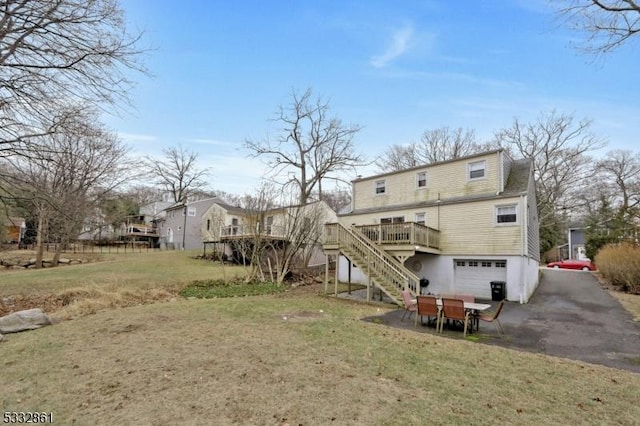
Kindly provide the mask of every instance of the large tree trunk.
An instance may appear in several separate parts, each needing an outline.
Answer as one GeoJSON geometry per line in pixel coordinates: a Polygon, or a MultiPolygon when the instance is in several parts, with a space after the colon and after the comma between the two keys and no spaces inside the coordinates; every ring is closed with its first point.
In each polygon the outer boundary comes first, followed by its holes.
{"type": "Polygon", "coordinates": [[[57,246],[51,263],[54,267],[58,266],[61,255],[63,248],[68,242],[68,238],[64,237],[60,239],[60,243],[57,246]]]}
{"type": "Polygon", "coordinates": [[[41,211],[38,220],[38,228],[36,240],[36,257],[35,268],[43,268],[43,260],[44,248],[43,244],[44,238],[44,234],[46,231],[46,225],[47,221],[46,217],[46,213],[41,211]]]}

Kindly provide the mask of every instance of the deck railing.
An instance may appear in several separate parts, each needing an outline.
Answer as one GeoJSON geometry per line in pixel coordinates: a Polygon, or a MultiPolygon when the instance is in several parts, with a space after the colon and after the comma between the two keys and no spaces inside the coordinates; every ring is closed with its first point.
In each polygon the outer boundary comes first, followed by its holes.
{"type": "Polygon", "coordinates": [[[262,227],[258,227],[254,225],[229,225],[221,227],[220,234],[221,237],[249,237],[262,236],[285,237],[285,230],[283,226],[267,225],[262,227]]]}
{"type": "Polygon", "coordinates": [[[432,228],[413,222],[404,222],[402,223],[363,225],[356,226],[356,228],[371,240],[379,244],[397,244],[416,245],[438,249],[440,248],[440,232],[432,228]]]}

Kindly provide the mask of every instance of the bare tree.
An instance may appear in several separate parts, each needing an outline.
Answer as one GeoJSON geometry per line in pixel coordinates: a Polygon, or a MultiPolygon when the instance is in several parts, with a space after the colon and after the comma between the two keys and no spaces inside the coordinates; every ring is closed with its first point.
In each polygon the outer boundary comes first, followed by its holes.
{"type": "MultiPolygon", "coordinates": [[[[11,172],[11,182],[17,194],[30,199],[37,214],[38,221],[37,252],[37,266],[42,267],[43,245],[48,235],[55,238],[60,244],[59,249],[77,236],[88,213],[107,194],[127,178],[129,165],[125,158],[126,150],[115,135],[106,130],[96,121],[97,113],[92,112],[83,106],[73,110],[72,115],[75,119],[66,123],[65,128],[46,139],[45,151],[35,158],[14,156],[5,158],[11,172]]],[[[54,257],[54,265],[61,255],[58,250],[54,257]]]]}
{"type": "Polygon", "coordinates": [[[421,152],[423,157],[427,163],[432,163],[450,160],[470,155],[478,152],[484,149],[484,145],[480,144],[473,130],[459,128],[451,129],[448,127],[440,127],[442,128],[427,130],[423,133],[420,144],[421,152]]]}
{"type": "Polygon", "coordinates": [[[173,201],[177,203],[182,203],[186,201],[187,193],[200,191],[207,187],[209,183],[204,179],[210,173],[208,168],[198,168],[197,165],[198,154],[188,150],[181,145],[177,147],[166,148],[162,150],[164,156],[162,159],[149,156],[145,157],[146,166],[149,174],[156,182],[173,196],[173,201]]]}
{"type": "Polygon", "coordinates": [[[329,104],[320,98],[312,99],[312,89],[308,89],[301,95],[293,91],[291,104],[285,107],[280,106],[275,120],[283,125],[279,135],[275,140],[266,139],[258,141],[247,139],[244,144],[253,157],[266,157],[268,164],[273,168],[273,176],[277,176],[284,172],[293,171],[294,176],[286,183],[296,185],[299,191],[299,204],[305,204],[315,189],[322,195],[322,182],[330,173],[351,170],[364,163],[363,157],[356,153],[353,139],[361,127],[353,124],[346,125],[339,118],[329,117],[329,104]]]}
{"type": "Polygon", "coordinates": [[[426,130],[422,136],[420,142],[403,145],[394,145],[389,148],[376,160],[376,164],[381,172],[389,172],[459,158],[487,150],[493,147],[490,143],[480,143],[473,130],[460,128],[450,129],[447,125],[439,128],[426,130]]]}
{"type": "Polygon", "coordinates": [[[275,271],[275,281],[281,284],[294,268],[303,269],[307,268],[310,259],[316,251],[321,252],[320,242],[323,232],[323,225],[327,218],[327,211],[322,208],[323,204],[319,201],[303,205],[295,205],[283,208],[280,225],[283,231],[284,243],[278,243],[273,240],[268,240],[267,253],[270,264],[275,271]]]}
{"type": "Polygon", "coordinates": [[[604,159],[600,160],[596,166],[599,173],[599,177],[598,181],[604,183],[608,188],[613,188],[616,195],[618,207],[621,215],[628,219],[639,216],[637,211],[640,204],[640,154],[627,150],[614,150],[607,153],[604,159]]]}
{"type": "Polygon", "coordinates": [[[525,124],[516,117],[511,127],[500,130],[495,134],[495,141],[513,155],[533,160],[538,212],[540,223],[541,247],[549,248],[555,246],[561,237],[562,230],[569,218],[567,214],[581,210],[584,191],[589,177],[593,176],[593,162],[587,154],[604,146],[606,142],[590,132],[591,120],[575,120],[574,115],[557,113],[553,111],[549,113],[541,113],[535,121],[525,124]]]}
{"type": "Polygon", "coordinates": [[[379,171],[383,173],[386,172],[397,171],[418,166],[425,163],[420,156],[419,151],[418,144],[414,142],[407,145],[395,144],[386,149],[375,161],[375,163],[379,171]]]}
{"type": "Polygon", "coordinates": [[[587,154],[605,146],[606,142],[591,132],[591,121],[585,119],[577,121],[573,115],[553,112],[541,113],[535,121],[525,124],[516,117],[511,127],[500,130],[495,134],[496,143],[504,147],[516,156],[533,159],[537,193],[538,205],[547,204],[554,206],[575,207],[575,194],[586,184],[586,178],[592,175],[592,160],[587,154]]]}
{"type": "Polygon", "coordinates": [[[346,208],[351,205],[352,198],[350,190],[339,189],[337,188],[331,191],[327,191],[323,192],[321,199],[331,208],[337,213],[342,212],[346,208]]]}
{"type": "Polygon", "coordinates": [[[636,0],[565,0],[556,3],[560,16],[564,18],[570,26],[587,34],[587,39],[583,49],[591,53],[606,53],[615,49],[640,32],[640,2],[636,0]]]}
{"type": "Polygon", "coordinates": [[[136,60],[141,52],[136,46],[141,34],[130,34],[126,28],[122,10],[116,0],[1,0],[0,5],[0,95],[0,150],[7,155],[35,156],[40,153],[38,139],[59,131],[67,117],[64,113],[69,103],[82,103],[86,105],[104,107],[118,105],[128,101],[128,91],[131,85],[128,73],[131,69],[145,72],[143,68],[136,60]]]}

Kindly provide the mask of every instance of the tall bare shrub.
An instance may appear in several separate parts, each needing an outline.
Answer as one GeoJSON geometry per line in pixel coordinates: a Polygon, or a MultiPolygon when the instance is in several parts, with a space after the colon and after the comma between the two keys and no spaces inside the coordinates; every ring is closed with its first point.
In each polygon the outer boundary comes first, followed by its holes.
{"type": "Polygon", "coordinates": [[[628,243],[621,243],[619,244],[611,244],[602,248],[595,257],[595,261],[602,276],[613,285],[620,286],[626,291],[630,293],[640,294],[640,246],[628,243]]]}

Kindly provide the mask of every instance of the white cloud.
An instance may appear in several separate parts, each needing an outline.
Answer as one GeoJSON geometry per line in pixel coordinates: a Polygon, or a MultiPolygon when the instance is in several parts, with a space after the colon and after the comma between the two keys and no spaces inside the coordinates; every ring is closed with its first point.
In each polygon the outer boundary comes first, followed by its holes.
{"type": "Polygon", "coordinates": [[[383,54],[372,57],[370,61],[371,65],[376,68],[384,68],[392,61],[406,53],[410,47],[414,34],[413,27],[408,25],[400,29],[395,32],[389,45],[383,54]]]}

